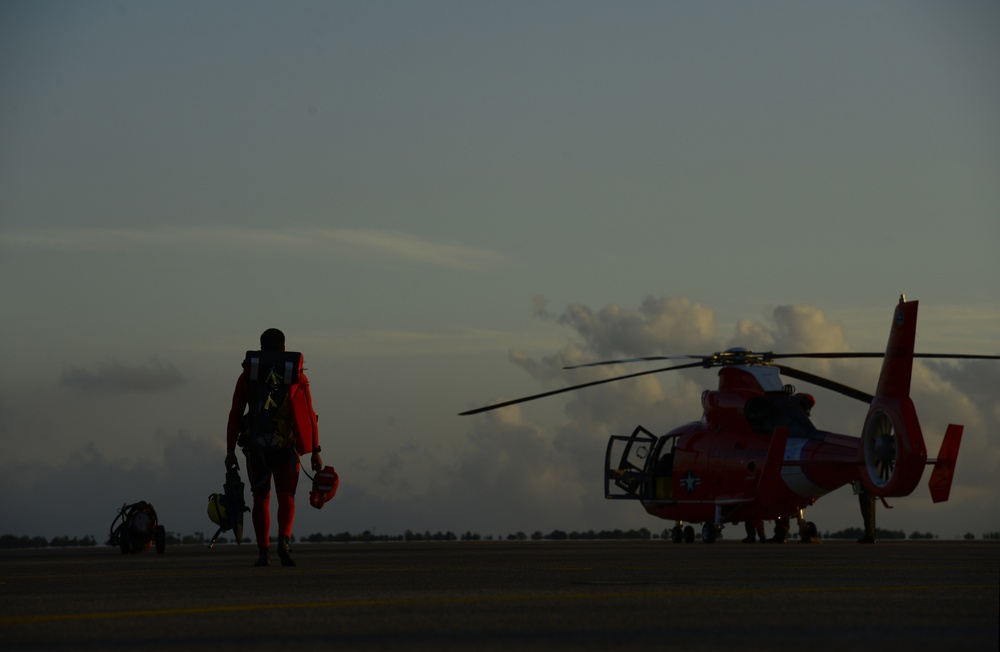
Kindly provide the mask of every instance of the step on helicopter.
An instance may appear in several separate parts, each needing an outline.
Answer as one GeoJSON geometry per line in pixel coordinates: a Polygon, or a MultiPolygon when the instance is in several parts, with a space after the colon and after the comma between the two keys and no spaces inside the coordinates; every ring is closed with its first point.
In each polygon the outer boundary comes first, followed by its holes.
{"type": "Polygon", "coordinates": [[[575,365],[564,369],[665,360],[692,360],[696,361],[593,381],[473,409],[459,414],[471,415],[579,389],[646,375],[692,368],[718,368],[719,388],[702,392],[703,417],[658,437],[640,425],[628,436],[611,436],[605,456],[605,498],[637,500],[650,515],[676,522],[670,537],[676,544],[695,540],[694,524],[701,524],[701,541],[712,544],[721,534],[724,523],[745,523],[748,543],[763,537],[763,521],[775,521],[774,541],[785,542],[791,517],[797,519],[801,541],[818,541],[817,527],[803,518],[803,510],[826,494],[849,484],[858,496],[864,527],[861,543],[875,543],[875,505],[878,500],[888,507],[887,498],[907,496],[915,490],[927,465],[933,466],[928,486],[934,503],[948,500],[964,426],[948,425],[937,457],[929,459],[910,391],[912,365],[915,358],[964,359],[1000,359],[998,355],[914,353],[918,303],[901,297],[894,311],[885,353],[865,352],[757,353],[740,347],[708,355],[652,356],[575,365]],[[782,381],[782,375],[861,401],[869,406],[860,437],[819,430],[810,419],[816,398],[782,381]],[[874,395],[774,361],[792,358],[834,359],[857,358],[883,358],[881,373],[874,395]]]}

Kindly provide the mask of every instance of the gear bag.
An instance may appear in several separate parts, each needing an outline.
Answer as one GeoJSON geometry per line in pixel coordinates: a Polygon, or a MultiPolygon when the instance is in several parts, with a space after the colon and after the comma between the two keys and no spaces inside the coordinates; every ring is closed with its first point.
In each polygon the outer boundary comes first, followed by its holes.
{"type": "Polygon", "coordinates": [[[123,504],[116,519],[111,523],[108,544],[112,546],[119,546],[122,554],[145,552],[155,540],[156,553],[161,554],[165,551],[166,532],[164,526],[159,524],[155,510],[151,504],[143,501],[132,504],[123,504]]]}
{"type": "Polygon", "coordinates": [[[209,518],[219,527],[208,544],[209,549],[213,548],[221,533],[233,529],[236,545],[241,544],[243,537],[243,515],[251,509],[245,505],[244,494],[244,484],[241,479],[239,471],[234,467],[226,471],[226,481],[223,487],[224,494],[210,494],[207,510],[209,518]]]}
{"type": "Polygon", "coordinates": [[[310,493],[310,504],[317,509],[321,509],[324,504],[332,499],[335,495],[339,486],[339,476],[332,466],[326,466],[315,475],[310,493]]]}
{"type": "Polygon", "coordinates": [[[303,363],[301,352],[248,351],[244,364],[247,371],[247,396],[249,409],[244,418],[244,425],[239,445],[265,452],[286,449],[292,445],[294,435],[292,403],[290,399],[291,390],[299,381],[303,363]]]}

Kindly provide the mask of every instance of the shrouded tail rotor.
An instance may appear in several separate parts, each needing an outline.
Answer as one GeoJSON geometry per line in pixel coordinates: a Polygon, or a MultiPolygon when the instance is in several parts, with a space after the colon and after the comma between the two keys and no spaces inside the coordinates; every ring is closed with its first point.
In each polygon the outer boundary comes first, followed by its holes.
{"type": "Polygon", "coordinates": [[[861,478],[870,492],[879,497],[910,495],[920,481],[928,456],[921,428],[912,401],[908,398],[893,398],[877,397],[871,407],[866,419],[860,443],[859,460],[861,478]]]}
{"type": "Polygon", "coordinates": [[[891,418],[888,414],[880,410],[873,414],[870,418],[864,433],[864,456],[869,478],[873,484],[879,487],[884,487],[891,482],[896,467],[899,450],[897,443],[897,434],[891,418]]]}

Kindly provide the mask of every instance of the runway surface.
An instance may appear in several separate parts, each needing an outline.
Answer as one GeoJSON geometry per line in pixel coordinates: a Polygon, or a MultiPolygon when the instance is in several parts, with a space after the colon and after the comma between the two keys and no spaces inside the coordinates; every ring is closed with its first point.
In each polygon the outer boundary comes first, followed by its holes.
{"type": "Polygon", "coordinates": [[[915,650],[997,650],[1000,615],[1000,542],[880,542],[873,546],[844,542],[769,544],[677,544],[656,540],[621,542],[474,542],[345,544],[295,544],[296,567],[254,568],[255,548],[223,544],[210,551],[200,546],[168,547],[165,554],[122,555],[113,548],[3,551],[0,557],[0,638],[3,650],[170,650],[383,649],[446,650],[631,648],[864,650],[880,648],[915,650]]]}

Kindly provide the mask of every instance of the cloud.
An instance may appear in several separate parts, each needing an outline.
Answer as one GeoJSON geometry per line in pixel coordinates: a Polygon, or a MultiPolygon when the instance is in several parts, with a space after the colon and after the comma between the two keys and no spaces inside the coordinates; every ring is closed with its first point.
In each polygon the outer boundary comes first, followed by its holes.
{"type": "Polygon", "coordinates": [[[148,461],[128,461],[109,459],[92,444],[76,449],[67,463],[55,465],[44,462],[26,462],[6,465],[0,476],[0,521],[11,534],[52,537],[92,535],[103,544],[121,505],[142,500],[153,504],[161,523],[169,532],[212,527],[210,520],[197,517],[204,513],[209,492],[221,490],[224,474],[222,444],[213,445],[183,433],[171,437],[164,436],[166,464],[158,464],[148,461]],[[212,482],[217,477],[219,488],[212,482]]]}
{"type": "Polygon", "coordinates": [[[63,373],[59,380],[61,386],[89,392],[120,393],[153,393],[174,390],[185,384],[185,377],[175,366],[153,359],[142,365],[131,366],[115,361],[100,365],[91,370],[74,367],[63,373]]]}
{"type": "Polygon", "coordinates": [[[382,258],[387,258],[455,269],[471,270],[486,266],[492,266],[505,262],[505,256],[485,249],[467,246],[452,242],[433,241],[400,232],[370,230],[366,229],[313,229],[309,232],[321,242],[325,241],[339,248],[347,248],[364,256],[369,254],[382,258]]]}
{"type": "MultiPolygon", "coordinates": [[[[510,360],[534,378],[555,386],[566,386],[611,378],[654,368],[652,362],[612,365],[567,371],[564,367],[611,358],[665,355],[704,355],[739,345],[757,351],[849,351],[842,324],[829,320],[819,307],[807,305],[779,306],[771,311],[764,322],[745,319],[738,322],[734,336],[727,338],[717,333],[714,311],[685,297],[647,297],[636,310],[612,305],[596,310],[581,304],[570,305],[559,315],[551,313],[544,299],[535,297],[535,316],[572,329],[572,341],[551,355],[535,358],[517,350],[510,351],[510,360]]],[[[586,389],[567,395],[565,409],[579,431],[598,426],[603,434],[609,424],[622,425],[622,415],[674,414],[695,419],[700,416],[700,391],[713,382],[714,372],[695,369],[639,377],[586,389]]],[[[820,372],[832,372],[835,364],[852,379],[860,377],[869,382],[863,370],[854,369],[851,362],[832,363],[820,361],[805,364],[820,372]]]]}
{"type": "Polygon", "coordinates": [[[473,271],[507,264],[507,257],[497,252],[452,241],[422,237],[403,232],[373,229],[302,227],[272,230],[218,226],[187,226],[150,229],[76,228],[56,228],[0,232],[0,248],[105,251],[121,249],[179,249],[201,251],[212,254],[227,250],[245,255],[256,254],[274,256],[282,252],[347,257],[359,262],[372,261],[394,261],[457,270],[473,271]]]}
{"type": "MultiPolygon", "coordinates": [[[[731,338],[717,333],[712,310],[682,297],[648,298],[636,310],[611,305],[597,310],[577,303],[556,315],[541,297],[535,299],[535,315],[570,328],[570,343],[549,355],[535,356],[512,350],[510,360],[532,377],[555,387],[617,376],[652,367],[649,362],[565,371],[563,366],[601,359],[664,354],[708,353],[739,345],[764,352],[852,351],[843,323],[830,319],[819,307],[811,305],[784,305],[771,309],[762,320],[742,319],[731,338]]],[[[603,497],[598,488],[605,446],[610,435],[626,435],[640,423],[656,434],[700,417],[699,396],[702,389],[714,386],[714,371],[695,369],[640,377],[543,399],[563,407],[564,422],[546,426],[525,420],[523,415],[533,413],[524,405],[499,411],[516,410],[517,436],[512,436],[512,424],[489,413],[475,426],[473,441],[495,460],[515,459],[526,445],[525,432],[551,446],[551,464],[564,464],[567,459],[578,473],[561,476],[550,492],[579,498],[581,519],[600,510],[596,505],[603,497]]],[[[915,364],[913,393],[931,455],[935,454],[947,421],[965,420],[967,427],[952,499],[945,507],[932,505],[924,488],[899,503],[918,506],[907,514],[905,509],[883,514],[883,525],[907,530],[928,529],[927,518],[936,518],[936,528],[944,537],[966,532],[962,514],[1000,514],[1000,498],[992,480],[1000,467],[1000,457],[987,436],[1000,430],[995,396],[988,394],[1000,366],[987,368],[984,363],[922,365],[915,364]]],[[[859,432],[866,408],[860,403],[808,385],[801,390],[815,392],[819,401],[813,415],[818,427],[847,434],[859,432]]],[[[856,387],[873,391],[881,364],[868,360],[803,360],[800,366],[856,387]]],[[[815,513],[826,521],[820,528],[833,529],[858,525],[857,503],[848,490],[826,497],[815,513]]],[[[539,503],[552,493],[539,492],[536,496],[539,503]]]]}
{"type": "MultiPolygon", "coordinates": [[[[782,305],[773,309],[770,316],[773,327],[767,330],[772,348],[777,351],[786,352],[807,352],[811,351],[840,352],[849,350],[843,327],[839,322],[831,321],[821,309],[812,305],[782,305]]],[[[760,327],[751,330],[760,331],[760,327]]]]}
{"type": "MultiPolygon", "coordinates": [[[[629,434],[639,424],[658,435],[701,416],[699,397],[703,389],[714,386],[716,371],[696,368],[611,383],[469,418],[456,418],[454,430],[439,438],[424,437],[418,427],[408,442],[388,448],[377,438],[351,447],[351,458],[336,454],[336,438],[332,435],[326,462],[336,466],[343,480],[337,498],[320,511],[304,506],[297,513],[295,534],[373,531],[398,535],[407,529],[500,534],[522,531],[645,527],[658,532],[672,524],[648,517],[637,503],[604,500],[603,463],[609,436],[629,434]]],[[[172,436],[160,432],[142,447],[163,457],[157,461],[112,459],[121,450],[82,444],[65,462],[6,460],[0,463],[0,521],[11,533],[48,536],[93,534],[101,540],[122,502],[152,501],[168,531],[213,533],[214,527],[204,514],[208,494],[222,489],[224,450],[221,436],[197,437],[181,432],[172,436]],[[87,501],[72,501],[66,487],[87,487],[87,501]]],[[[658,347],[653,353],[704,353],[742,344],[758,350],[850,350],[846,329],[814,305],[774,307],[759,319],[742,319],[731,334],[719,333],[707,308],[684,298],[645,299],[638,308],[593,309],[579,304],[556,314],[539,302],[539,317],[565,326],[571,343],[536,356],[512,351],[511,361],[525,375],[555,387],[627,373],[647,363],[565,371],[564,363],[650,353],[640,348],[645,341],[658,347]]],[[[945,537],[991,530],[1000,519],[1000,496],[994,479],[1000,471],[1000,450],[995,444],[1000,418],[994,393],[1000,363],[994,362],[916,363],[914,371],[913,394],[930,454],[934,455],[949,421],[966,425],[951,501],[935,506],[922,486],[911,497],[889,501],[896,509],[879,511],[879,526],[894,529],[934,531],[945,537]]],[[[848,434],[860,432],[865,406],[819,388],[813,418],[818,427],[848,434]]],[[[824,531],[859,525],[856,500],[846,488],[821,499],[807,514],[824,531]]],[[[833,379],[871,391],[877,379],[879,364],[872,361],[808,361],[833,379]]],[[[114,373],[115,364],[65,375],[75,381],[128,374],[114,373]]],[[[75,442],[96,441],[91,432],[74,433],[75,442]]],[[[298,496],[304,502],[308,483],[303,476],[298,496]]],[[[36,436],[38,423],[25,421],[24,428],[36,436]]],[[[155,362],[140,367],[155,371],[155,362]]]]}
{"type": "MultiPolygon", "coordinates": [[[[570,305],[556,320],[560,324],[571,327],[583,338],[586,349],[599,356],[610,357],[617,355],[639,356],[672,353],[699,353],[709,346],[715,329],[715,314],[713,310],[694,303],[685,297],[647,297],[637,310],[625,309],[613,304],[596,311],[579,304],[570,305]]],[[[536,299],[536,313],[540,312],[536,299]]]]}
{"type": "Polygon", "coordinates": [[[588,478],[580,476],[582,469],[563,453],[545,429],[522,418],[517,408],[495,413],[484,419],[475,421],[468,436],[469,450],[455,466],[448,482],[436,484],[435,502],[453,494],[460,510],[471,515],[483,509],[488,518],[477,517],[479,527],[501,527],[517,529],[540,527],[545,523],[556,524],[580,518],[588,478]]]}

